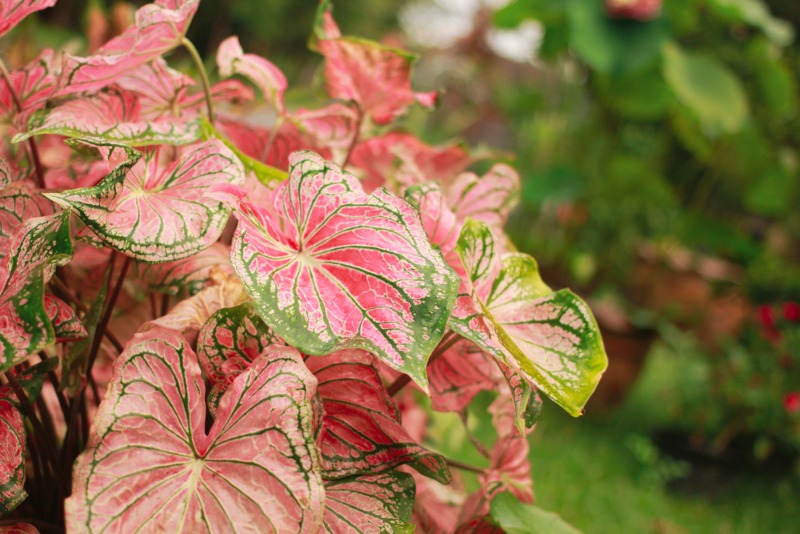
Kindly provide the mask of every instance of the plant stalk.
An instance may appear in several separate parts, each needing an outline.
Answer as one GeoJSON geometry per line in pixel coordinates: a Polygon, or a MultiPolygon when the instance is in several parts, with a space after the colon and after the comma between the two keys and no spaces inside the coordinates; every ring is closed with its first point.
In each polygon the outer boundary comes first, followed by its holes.
{"type": "Polygon", "coordinates": [[[189,53],[196,67],[200,74],[206,101],[209,122],[213,125],[215,120],[215,116],[212,99],[210,82],[204,65],[201,57],[193,43],[187,38],[183,36],[181,43],[189,53]]]}

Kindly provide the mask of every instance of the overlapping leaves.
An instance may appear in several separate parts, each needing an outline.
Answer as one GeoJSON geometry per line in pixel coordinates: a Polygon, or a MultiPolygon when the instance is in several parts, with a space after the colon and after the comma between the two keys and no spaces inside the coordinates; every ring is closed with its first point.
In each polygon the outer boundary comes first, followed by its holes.
{"type": "Polygon", "coordinates": [[[164,329],[154,329],[136,336],[117,362],[107,398],[102,403],[86,450],[75,463],[73,495],[66,502],[67,523],[69,530],[94,532],[144,529],[167,530],[173,532],[222,532],[231,531],[286,532],[312,532],[321,524],[324,505],[324,488],[319,476],[311,422],[311,403],[317,383],[293,349],[277,347],[263,354],[249,370],[239,376],[224,394],[209,432],[205,432],[204,385],[195,354],[178,333],[164,329]]]}
{"type": "Polygon", "coordinates": [[[238,201],[239,224],[232,245],[232,262],[263,319],[280,337],[307,354],[324,355],[341,348],[361,348],[372,351],[390,366],[409,375],[424,388],[427,384],[425,369],[428,356],[443,335],[458,281],[438,252],[431,246],[414,210],[402,200],[382,190],[366,196],[355,177],[311,152],[293,154],[290,179],[277,189],[273,211],[244,201],[238,201]]]}

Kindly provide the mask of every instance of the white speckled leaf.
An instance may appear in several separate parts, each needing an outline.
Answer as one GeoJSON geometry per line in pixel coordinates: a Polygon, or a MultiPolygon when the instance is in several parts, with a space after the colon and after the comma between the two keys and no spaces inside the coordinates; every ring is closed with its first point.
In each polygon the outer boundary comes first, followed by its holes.
{"type": "Polygon", "coordinates": [[[230,385],[222,399],[209,432],[205,431],[205,387],[195,354],[179,334],[162,328],[136,335],[116,363],[106,399],[102,402],[86,449],[75,462],[72,495],[65,504],[67,530],[77,532],[130,532],[135,530],[195,533],[212,532],[251,532],[255,533],[316,532],[321,525],[324,511],[324,490],[318,467],[312,427],[311,403],[317,384],[294,349],[278,346],[266,352],[230,385]]]}
{"type": "Polygon", "coordinates": [[[277,189],[274,211],[239,200],[242,191],[220,190],[217,195],[238,206],[239,224],[232,245],[232,262],[263,319],[280,337],[307,354],[324,355],[342,348],[362,348],[373,352],[394,369],[408,374],[423,388],[427,387],[426,366],[428,357],[443,335],[458,285],[457,276],[447,266],[438,250],[431,247],[417,214],[405,201],[383,190],[367,196],[355,177],[309,151],[292,154],[290,178],[277,189]]]}
{"type": "Polygon", "coordinates": [[[410,475],[396,471],[391,471],[381,474],[347,478],[326,482],[326,507],[324,517],[324,531],[333,534],[352,532],[360,534],[393,534],[414,531],[409,523],[413,508],[415,492],[414,480],[410,475]]]}
{"type": "Polygon", "coordinates": [[[174,261],[188,257],[208,247],[218,239],[228,219],[229,209],[220,202],[205,195],[213,184],[238,184],[244,182],[244,171],[237,157],[218,140],[211,140],[180,148],[176,161],[166,162],[167,148],[147,149],[141,159],[135,154],[117,167],[98,186],[46,195],[52,200],[75,210],[85,224],[108,245],[140,261],[155,263],[174,261]]]}

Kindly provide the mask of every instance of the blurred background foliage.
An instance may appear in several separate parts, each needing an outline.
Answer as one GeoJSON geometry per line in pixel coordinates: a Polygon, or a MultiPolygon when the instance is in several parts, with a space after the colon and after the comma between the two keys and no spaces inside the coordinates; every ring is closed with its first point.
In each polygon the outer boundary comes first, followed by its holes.
{"type": "MultiPolygon", "coordinates": [[[[586,531],[727,532],[791,531],[800,519],[800,268],[800,136],[798,76],[800,72],[800,11],[795,0],[534,0],[532,0],[338,0],[334,7],[343,32],[404,47],[420,54],[414,79],[418,90],[443,89],[439,108],[431,114],[415,108],[400,124],[432,144],[460,140],[488,159],[509,160],[522,174],[521,202],[506,228],[519,248],[537,257],[546,280],[556,287],[570,286],[591,300],[602,328],[611,364],[585,419],[567,422],[551,409],[533,437],[532,458],[540,501],[586,531]]],[[[189,34],[212,68],[217,44],[228,35],[238,35],[246,51],[263,55],[279,66],[291,81],[287,101],[299,105],[319,94],[319,58],[306,47],[317,1],[203,0],[189,34]]],[[[140,2],[65,0],[16,29],[15,49],[2,51],[12,64],[34,56],[43,45],[85,53],[123,26],[140,2]]],[[[436,446],[454,457],[469,456],[466,437],[452,436],[446,415],[436,415],[436,446]]],[[[179,65],[184,60],[178,51],[171,60],[179,65]]]]}

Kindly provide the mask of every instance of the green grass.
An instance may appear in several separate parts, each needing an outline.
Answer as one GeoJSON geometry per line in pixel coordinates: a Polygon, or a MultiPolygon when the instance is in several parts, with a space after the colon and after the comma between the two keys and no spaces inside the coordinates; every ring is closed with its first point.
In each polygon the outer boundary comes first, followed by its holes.
{"type": "Polygon", "coordinates": [[[676,468],[676,462],[655,453],[646,436],[664,421],[663,402],[671,384],[680,379],[680,372],[665,354],[653,351],[643,374],[625,404],[612,413],[604,414],[590,413],[580,419],[573,419],[551,404],[547,404],[543,419],[531,437],[531,459],[537,506],[560,514],[563,518],[586,533],[781,533],[800,532],[800,473],[787,465],[787,475],[780,478],[761,476],[757,473],[718,474],[712,481],[693,487],[682,484],[682,492],[667,489],[666,473],[676,468]]]}

